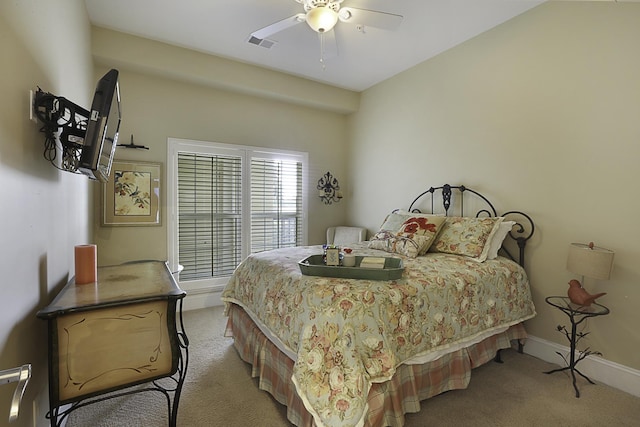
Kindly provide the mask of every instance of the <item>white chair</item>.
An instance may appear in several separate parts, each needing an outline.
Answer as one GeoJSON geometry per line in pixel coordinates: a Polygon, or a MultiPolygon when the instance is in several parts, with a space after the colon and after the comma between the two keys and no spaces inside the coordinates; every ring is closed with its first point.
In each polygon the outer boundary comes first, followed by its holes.
{"type": "Polygon", "coordinates": [[[362,227],[346,226],[337,226],[327,228],[327,244],[332,244],[340,246],[363,241],[366,240],[367,234],[367,229],[362,227]]]}

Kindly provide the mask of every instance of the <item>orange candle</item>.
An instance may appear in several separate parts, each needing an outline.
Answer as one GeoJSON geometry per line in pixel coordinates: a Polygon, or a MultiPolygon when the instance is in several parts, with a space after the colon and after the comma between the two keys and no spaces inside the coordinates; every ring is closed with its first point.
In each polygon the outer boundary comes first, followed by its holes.
{"type": "Polygon", "coordinates": [[[77,245],[75,248],[75,284],[87,284],[97,282],[97,245],[77,245]]]}

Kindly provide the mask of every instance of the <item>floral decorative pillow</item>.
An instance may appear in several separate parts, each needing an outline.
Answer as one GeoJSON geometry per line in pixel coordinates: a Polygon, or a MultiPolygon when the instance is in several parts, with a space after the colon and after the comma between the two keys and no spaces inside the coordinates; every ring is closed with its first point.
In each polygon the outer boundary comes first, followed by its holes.
{"type": "Polygon", "coordinates": [[[431,246],[431,251],[467,256],[481,262],[486,261],[490,245],[488,244],[498,228],[503,219],[502,217],[479,218],[459,217],[447,217],[444,225],[440,233],[431,246]]]}
{"type": "Polygon", "coordinates": [[[398,231],[388,230],[382,229],[372,237],[368,244],[370,248],[378,249],[400,254],[413,258],[419,255],[426,253],[433,242],[445,219],[444,217],[410,216],[401,225],[398,231]]]}
{"type": "Polygon", "coordinates": [[[383,250],[388,252],[401,254],[409,257],[414,258],[418,255],[420,249],[424,244],[425,237],[419,236],[415,239],[402,235],[402,233],[396,233],[386,230],[379,230],[370,240],[368,244],[369,248],[383,250]]]}
{"type": "Polygon", "coordinates": [[[446,217],[439,216],[417,215],[409,218],[404,222],[400,229],[400,233],[405,233],[412,236],[412,237],[423,236],[428,239],[423,242],[418,255],[424,255],[435,240],[438,234],[446,220],[446,217]]]}

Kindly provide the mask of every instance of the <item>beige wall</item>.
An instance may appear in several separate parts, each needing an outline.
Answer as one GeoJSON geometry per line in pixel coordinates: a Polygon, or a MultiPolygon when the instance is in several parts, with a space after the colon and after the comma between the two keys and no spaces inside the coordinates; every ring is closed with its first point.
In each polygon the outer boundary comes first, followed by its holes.
{"type": "MultiPolygon", "coordinates": [[[[86,177],[58,171],[43,158],[44,137],[38,130],[40,125],[29,120],[29,90],[38,87],[87,107],[92,96],[94,83],[89,41],[90,31],[84,3],[80,0],[54,0],[50,1],[0,1],[0,51],[2,55],[0,74],[0,180],[0,266],[2,273],[0,288],[0,370],[12,368],[27,363],[32,363],[32,379],[25,394],[18,421],[11,426],[32,427],[32,401],[36,401],[38,426],[49,425],[44,416],[47,408],[46,322],[36,318],[36,311],[47,305],[59,287],[66,283],[73,271],[73,246],[89,242],[92,217],[88,194],[88,181],[86,177]]],[[[14,385],[0,386],[0,425],[6,425],[14,385]]]]}
{"type": "Polygon", "coordinates": [[[640,4],[588,2],[550,2],[543,5],[364,92],[360,110],[352,118],[350,181],[357,190],[350,205],[349,218],[375,229],[389,210],[406,206],[418,193],[432,185],[461,183],[485,193],[496,202],[498,210],[520,209],[532,214],[538,228],[528,248],[528,265],[538,316],[527,324],[530,334],[567,346],[566,338],[554,328],[568,319],[544,303],[547,295],[566,295],[566,282],[573,277],[564,267],[569,243],[593,241],[616,252],[613,276],[609,282],[585,281],[589,290],[609,293],[600,301],[611,309],[611,315],[586,321],[590,333],[584,344],[601,351],[607,360],[640,369],[640,311],[636,308],[640,295],[640,250],[637,243],[640,230],[636,218],[640,205],[635,186],[640,180],[638,161],[640,157],[640,74],[640,4]],[[372,193],[380,194],[372,203],[372,193]]]}
{"type": "MultiPolygon", "coordinates": [[[[554,326],[567,321],[543,302],[546,295],[563,294],[570,276],[564,265],[569,242],[592,240],[617,252],[612,280],[586,283],[591,290],[609,292],[601,301],[613,310],[610,316],[589,320],[588,345],[603,352],[606,359],[640,370],[637,300],[640,296],[636,215],[639,205],[634,186],[638,179],[640,97],[639,4],[550,2],[375,87],[360,95],[259,69],[97,29],[90,30],[82,0],[0,2],[0,46],[4,57],[0,75],[0,189],[1,265],[4,276],[0,284],[0,370],[31,362],[34,368],[18,427],[31,426],[31,401],[36,401],[39,425],[45,425],[46,396],[45,323],[34,316],[73,273],[73,245],[93,241],[98,243],[101,266],[133,259],[166,257],[166,218],[161,227],[99,227],[100,185],[83,177],[57,171],[42,158],[43,140],[36,124],[28,120],[28,90],[38,86],[88,107],[95,80],[111,67],[120,67],[124,114],[122,142],[135,133],[136,142],[151,147],[148,152],[119,149],[118,159],[165,162],[167,136],[310,151],[310,185],[329,169],[341,180],[346,197],[342,204],[326,206],[311,197],[309,242],[321,243],[327,225],[355,222],[375,230],[388,210],[405,205],[425,187],[446,182],[473,186],[495,200],[499,210],[523,209],[537,221],[538,230],[529,247],[529,270],[539,315],[527,325],[532,335],[567,345],[554,326]],[[94,74],[91,54],[98,65],[94,74]],[[256,76],[266,77],[255,85],[256,76]]],[[[7,413],[12,387],[0,387],[0,416],[7,413]]]]}
{"type": "MultiPolygon", "coordinates": [[[[252,95],[263,91],[230,92],[225,77],[228,73],[193,76],[199,71],[186,66],[195,62],[206,68],[215,68],[220,60],[198,53],[94,27],[94,55],[102,63],[96,74],[101,75],[108,69],[103,66],[119,67],[123,115],[120,137],[122,142],[128,143],[132,133],[136,143],[150,147],[149,151],[118,148],[117,159],[159,162],[163,164],[162,175],[166,177],[167,137],[180,138],[309,152],[309,242],[315,244],[324,243],[326,227],[345,223],[346,211],[344,202],[325,206],[316,195],[315,185],[320,177],[328,170],[338,178],[348,200],[351,186],[346,177],[347,116],[343,113],[330,111],[353,107],[353,101],[358,99],[355,93],[320,86],[316,83],[282,75],[276,76],[264,71],[269,77],[266,87],[274,84],[285,87],[289,80],[297,89],[295,96],[308,105],[286,103],[279,99],[272,100],[252,95]],[[311,101],[326,90],[344,96],[348,102],[341,106],[324,102],[322,109],[310,107],[311,101]],[[115,50],[112,46],[132,46],[145,52],[154,52],[144,68],[137,64],[140,55],[129,49],[115,50]],[[164,63],[156,63],[154,58],[161,58],[164,63]]],[[[167,245],[166,218],[162,219],[162,227],[102,227],[98,216],[95,222],[95,233],[100,265],[110,265],[136,259],[167,259],[167,245]]],[[[248,82],[260,75],[257,68],[235,63],[239,69],[236,76],[244,74],[248,82]]],[[[94,188],[94,207],[100,212],[100,192],[98,184],[94,188]]],[[[161,210],[166,211],[166,189],[163,185],[161,210]]],[[[226,62],[226,67],[233,67],[234,63],[226,62]]]]}

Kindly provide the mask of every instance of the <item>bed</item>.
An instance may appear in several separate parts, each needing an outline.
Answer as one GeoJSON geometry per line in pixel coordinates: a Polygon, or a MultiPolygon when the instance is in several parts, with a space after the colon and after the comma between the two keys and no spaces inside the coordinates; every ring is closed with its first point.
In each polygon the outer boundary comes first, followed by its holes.
{"type": "Polygon", "coordinates": [[[523,344],[526,334],[523,322],[536,315],[524,266],[524,249],[534,230],[533,220],[523,212],[511,211],[499,215],[491,202],[480,193],[464,186],[444,185],[430,188],[416,197],[406,211],[397,210],[389,214],[369,241],[351,244],[350,248],[360,256],[401,258],[404,270],[398,279],[384,280],[324,277],[302,274],[299,261],[323,252],[322,246],[284,248],[251,255],[238,266],[223,293],[228,319],[227,334],[234,337],[234,344],[241,358],[252,365],[252,375],[259,378],[259,386],[287,407],[288,420],[299,426],[403,426],[405,413],[420,412],[420,401],[449,390],[467,388],[472,369],[498,357],[501,349],[523,344]],[[514,243],[518,255],[513,257],[509,239],[514,243]],[[465,209],[474,213],[465,217],[465,209]]]}

